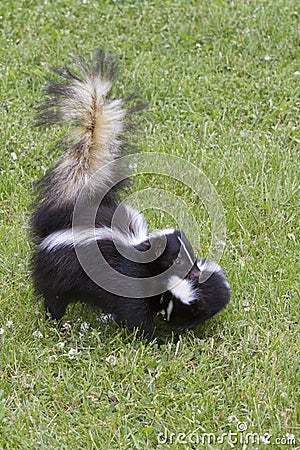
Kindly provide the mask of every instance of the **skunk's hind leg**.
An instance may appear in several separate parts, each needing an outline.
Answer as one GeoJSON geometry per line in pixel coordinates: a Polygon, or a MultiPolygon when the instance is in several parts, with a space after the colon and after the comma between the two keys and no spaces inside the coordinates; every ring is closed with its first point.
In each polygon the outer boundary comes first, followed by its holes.
{"type": "Polygon", "coordinates": [[[70,302],[70,300],[67,295],[63,294],[55,294],[51,293],[53,294],[48,294],[44,296],[44,304],[46,312],[50,314],[51,318],[51,319],[60,321],[64,315],[67,307],[70,302]]]}

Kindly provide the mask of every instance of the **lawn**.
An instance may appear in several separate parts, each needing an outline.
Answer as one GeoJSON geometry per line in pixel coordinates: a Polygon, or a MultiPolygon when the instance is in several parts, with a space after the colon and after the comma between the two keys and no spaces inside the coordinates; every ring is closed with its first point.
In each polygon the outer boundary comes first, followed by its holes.
{"type": "MultiPolygon", "coordinates": [[[[29,0],[3,0],[0,6],[0,106],[1,128],[0,153],[0,265],[0,449],[197,449],[300,449],[299,416],[299,237],[300,53],[299,2],[295,0],[226,0],[124,1],[60,0],[56,2],[29,0]],[[226,221],[226,245],[220,261],[232,286],[232,298],[227,308],[203,326],[179,336],[170,334],[149,345],[115,324],[103,322],[100,312],[78,304],[69,308],[63,331],[45,319],[42,304],[34,298],[29,268],[30,248],[27,225],[32,197],[32,185],[56,159],[55,144],[61,133],[58,129],[41,130],[34,127],[34,108],[39,102],[50,67],[68,62],[70,54],[85,55],[98,46],[111,50],[119,58],[121,71],[114,93],[124,95],[135,92],[150,106],[138,116],[138,130],[131,139],[140,152],[158,152],[182,158],[198,167],[203,175],[197,182],[209,180],[221,201],[226,221]]],[[[213,226],[207,201],[195,197],[191,189],[167,176],[144,174],[135,178],[134,191],[146,194],[151,186],[183,200],[196,222],[201,237],[192,243],[200,256],[210,255],[213,226]]],[[[174,219],[169,211],[159,211],[154,196],[145,213],[150,228],[167,227],[174,219]]]]}

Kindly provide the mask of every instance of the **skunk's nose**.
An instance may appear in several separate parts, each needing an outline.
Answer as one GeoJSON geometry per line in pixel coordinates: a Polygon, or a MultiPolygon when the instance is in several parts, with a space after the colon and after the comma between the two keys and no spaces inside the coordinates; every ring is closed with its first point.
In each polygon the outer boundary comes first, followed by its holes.
{"type": "Polygon", "coordinates": [[[198,281],[200,274],[201,273],[199,269],[196,264],[192,267],[192,268],[187,277],[189,279],[194,280],[192,281],[196,280],[198,281]]]}

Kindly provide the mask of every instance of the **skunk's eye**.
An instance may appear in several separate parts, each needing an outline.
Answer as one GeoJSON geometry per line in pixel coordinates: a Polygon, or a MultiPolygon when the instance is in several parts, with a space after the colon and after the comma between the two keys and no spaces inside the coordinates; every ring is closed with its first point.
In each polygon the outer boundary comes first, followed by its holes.
{"type": "Polygon", "coordinates": [[[175,264],[181,264],[181,258],[179,257],[175,259],[175,264]]]}

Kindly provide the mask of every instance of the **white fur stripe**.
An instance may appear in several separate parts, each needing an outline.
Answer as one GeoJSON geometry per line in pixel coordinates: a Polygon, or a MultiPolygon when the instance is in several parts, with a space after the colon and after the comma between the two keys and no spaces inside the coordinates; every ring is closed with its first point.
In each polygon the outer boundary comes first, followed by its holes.
{"type": "Polygon", "coordinates": [[[168,229],[159,230],[159,234],[160,233],[165,235],[172,234],[176,231],[175,230],[174,228],[166,228],[168,229]]]}
{"type": "Polygon", "coordinates": [[[131,240],[133,243],[133,245],[137,245],[142,242],[144,242],[147,238],[148,240],[148,229],[143,215],[129,205],[124,205],[129,217],[129,224],[131,228],[133,233],[129,233],[131,234],[131,240]]]}
{"type": "Polygon", "coordinates": [[[169,229],[155,230],[152,232],[151,231],[151,236],[164,236],[172,234],[176,231],[175,230],[174,228],[167,228],[169,229]]]}
{"type": "Polygon", "coordinates": [[[107,227],[95,228],[86,228],[86,229],[77,227],[61,230],[53,233],[46,237],[40,244],[40,249],[43,250],[49,251],[55,248],[72,246],[77,245],[84,246],[82,245],[87,245],[98,240],[113,240],[117,245],[118,243],[127,246],[135,246],[148,239],[147,230],[142,222],[141,215],[136,212],[136,216],[131,219],[136,221],[136,223],[132,225],[133,227],[134,234],[129,232],[129,229],[127,234],[118,230],[113,230],[107,227]]]}
{"type": "Polygon", "coordinates": [[[87,245],[92,242],[98,240],[103,240],[112,239],[112,234],[111,229],[105,227],[101,228],[90,228],[86,229],[78,228],[71,228],[58,231],[51,234],[44,239],[40,244],[40,249],[48,251],[52,250],[53,248],[69,246],[80,245],[87,245]]]}
{"type": "Polygon", "coordinates": [[[172,300],[170,300],[166,309],[166,321],[170,321],[170,317],[172,313],[174,305],[172,300]]]}
{"type": "Polygon", "coordinates": [[[196,289],[193,288],[191,281],[186,279],[182,279],[175,275],[172,275],[169,279],[167,285],[167,289],[179,300],[183,303],[187,305],[189,305],[194,301],[197,299],[197,293],[196,289]]]}
{"type": "Polygon", "coordinates": [[[185,245],[183,241],[179,236],[178,239],[190,262],[193,267],[194,263],[194,262],[192,258],[185,245]]]}

